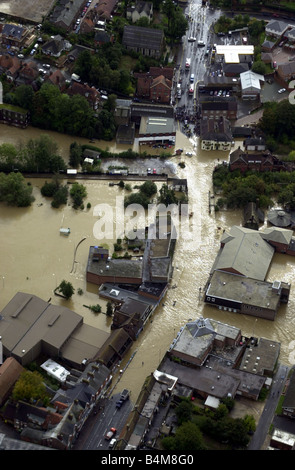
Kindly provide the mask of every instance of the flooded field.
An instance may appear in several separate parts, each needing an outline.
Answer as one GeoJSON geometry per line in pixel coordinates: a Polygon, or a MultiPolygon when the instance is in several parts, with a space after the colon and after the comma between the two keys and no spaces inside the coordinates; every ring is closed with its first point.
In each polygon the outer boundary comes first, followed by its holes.
{"type": "MultiPolygon", "coordinates": [[[[177,133],[176,146],[196,154],[192,156],[173,157],[169,161],[177,171],[177,177],[188,179],[189,201],[198,217],[193,240],[178,239],[173,263],[174,272],[170,290],[120,367],[126,365],[132,353],[136,352],[120,381],[120,388],[127,386],[132,392],[134,399],[139,392],[146,377],[155,370],[177,332],[190,319],[195,319],[201,315],[241,328],[244,334],[260,336],[281,342],[281,362],[293,365],[295,347],[294,292],[292,288],[288,305],[282,306],[274,322],[217,310],[204,304],[199,298],[199,289],[204,287],[211,267],[219,247],[220,239],[223,230],[242,223],[242,216],[240,211],[209,213],[209,193],[212,189],[212,172],[219,159],[228,160],[228,153],[200,151],[197,139],[187,139],[182,133],[177,133]],[[185,162],[185,169],[178,166],[179,160],[185,162]]],[[[86,186],[88,195],[84,203],[91,202],[91,208],[77,211],[69,205],[53,210],[49,201],[41,196],[40,189],[45,180],[32,178],[35,200],[30,208],[11,208],[0,204],[0,224],[1,236],[0,257],[0,311],[17,291],[33,293],[57,305],[64,304],[84,317],[84,322],[109,332],[110,321],[103,313],[96,315],[84,306],[100,304],[105,312],[105,302],[97,296],[98,287],[85,282],[86,268],[89,246],[96,244],[108,245],[112,253],[115,239],[97,240],[92,233],[95,220],[93,209],[95,205],[104,202],[114,207],[116,197],[125,193],[117,186],[110,187],[108,181],[80,181],[86,186]],[[53,290],[64,279],[71,282],[76,290],[71,300],[65,301],[54,295],[53,290]],[[71,233],[67,238],[59,234],[60,226],[71,228],[71,233]],[[79,288],[83,290],[82,296],[76,292],[79,288]],[[75,249],[81,240],[74,258],[75,249]]],[[[295,259],[289,256],[276,254],[269,275],[270,280],[280,280],[292,283],[295,269],[295,259]]],[[[38,137],[40,131],[31,128],[25,131],[0,126],[0,143],[7,142],[17,143],[19,139],[25,140],[31,137],[38,137]]],[[[48,132],[59,145],[63,156],[67,155],[72,138],[48,132]]],[[[114,143],[98,143],[105,146],[119,150],[114,143]]]]}

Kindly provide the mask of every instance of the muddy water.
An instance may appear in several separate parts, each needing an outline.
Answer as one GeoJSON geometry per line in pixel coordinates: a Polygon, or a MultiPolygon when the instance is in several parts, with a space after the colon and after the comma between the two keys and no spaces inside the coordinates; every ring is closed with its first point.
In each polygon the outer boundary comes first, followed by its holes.
{"type": "MultiPolygon", "coordinates": [[[[176,146],[195,153],[192,158],[184,156],[180,159],[185,162],[185,168],[178,167],[179,157],[170,159],[177,168],[177,176],[188,179],[189,198],[194,214],[192,224],[196,224],[193,240],[178,239],[174,259],[174,273],[170,289],[138,340],[120,366],[126,366],[131,353],[136,353],[119,382],[118,387],[129,387],[135,399],[147,375],[154,371],[177,332],[190,319],[195,319],[201,315],[234,325],[242,330],[244,334],[261,336],[281,342],[281,361],[287,364],[294,364],[295,337],[295,321],[293,316],[295,297],[292,288],[288,305],[281,307],[275,323],[250,317],[221,311],[205,305],[199,299],[199,288],[203,289],[219,246],[222,231],[242,222],[242,215],[239,211],[208,213],[209,192],[212,188],[212,171],[219,159],[228,160],[228,153],[200,151],[197,140],[189,139],[177,132],[176,146]]],[[[97,296],[97,287],[86,283],[85,274],[89,245],[101,243],[112,249],[115,237],[105,240],[97,240],[93,234],[94,217],[92,208],[101,201],[114,207],[117,196],[124,194],[117,186],[109,187],[108,182],[84,181],[88,194],[86,201],[91,203],[91,210],[76,211],[69,205],[57,210],[51,208],[50,202],[41,196],[40,189],[45,180],[35,178],[32,182],[36,199],[32,207],[23,209],[0,206],[0,226],[1,234],[0,257],[0,310],[17,291],[31,292],[46,300],[51,299],[52,303],[67,306],[83,316],[85,322],[109,332],[110,320],[103,314],[96,315],[84,306],[99,304],[105,309],[105,302],[97,296]],[[53,289],[64,279],[71,282],[76,290],[72,299],[67,302],[53,295],[53,289]],[[71,228],[69,237],[60,236],[59,231],[61,226],[71,228]],[[84,291],[81,296],[76,292],[80,287],[84,291]],[[81,240],[74,258],[75,249],[81,240]]],[[[270,280],[281,280],[293,283],[295,268],[295,258],[276,254],[269,275],[270,280]]],[[[20,139],[24,141],[31,137],[37,137],[41,132],[30,128],[23,132],[4,126],[0,126],[0,143],[7,142],[17,143],[20,139]]],[[[63,154],[67,155],[72,138],[54,133],[48,133],[58,144],[63,154]]],[[[113,143],[103,143],[111,149],[122,150],[113,143]]],[[[236,141],[236,147],[242,143],[236,141]]]]}

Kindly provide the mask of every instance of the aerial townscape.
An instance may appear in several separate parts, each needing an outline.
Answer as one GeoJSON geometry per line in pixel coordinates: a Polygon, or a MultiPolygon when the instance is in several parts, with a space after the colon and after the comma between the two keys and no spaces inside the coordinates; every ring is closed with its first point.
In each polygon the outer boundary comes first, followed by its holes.
{"type": "Polygon", "coordinates": [[[11,0],[0,5],[0,450],[99,451],[103,464],[135,463],[124,451],[145,451],[146,464],[192,464],[195,450],[295,450],[295,333],[293,281],[295,262],[295,96],[295,1],[241,0],[58,0],[11,0]]]}

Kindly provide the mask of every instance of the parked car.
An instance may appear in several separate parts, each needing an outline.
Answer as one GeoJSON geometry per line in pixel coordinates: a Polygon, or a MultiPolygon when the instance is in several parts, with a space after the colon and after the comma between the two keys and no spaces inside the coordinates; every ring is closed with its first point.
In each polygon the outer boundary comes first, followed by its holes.
{"type": "Polygon", "coordinates": [[[23,59],[24,57],[24,55],[22,54],[18,54],[18,56],[16,56],[20,59],[23,59]]]}
{"type": "Polygon", "coordinates": [[[278,91],[279,94],[286,92],[286,89],[284,88],[280,89],[278,91]]]}
{"type": "Polygon", "coordinates": [[[43,67],[47,69],[50,69],[50,64],[43,64],[43,67]]]}
{"type": "Polygon", "coordinates": [[[33,48],[30,53],[30,55],[34,55],[36,53],[36,49],[34,48],[33,48]]]}
{"type": "Polygon", "coordinates": [[[112,449],[113,449],[117,441],[114,437],[113,440],[112,438],[109,444],[109,448],[112,449]]]}
{"type": "Polygon", "coordinates": [[[111,427],[109,431],[106,433],[105,438],[107,440],[111,440],[113,438],[117,431],[116,428],[112,427],[111,427]]]}
{"type": "Polygon", "coordinates": [[[188,40],[188,42],[195,42],[196,40],[196,38],[194,37],[189,37],[188,40]]]}

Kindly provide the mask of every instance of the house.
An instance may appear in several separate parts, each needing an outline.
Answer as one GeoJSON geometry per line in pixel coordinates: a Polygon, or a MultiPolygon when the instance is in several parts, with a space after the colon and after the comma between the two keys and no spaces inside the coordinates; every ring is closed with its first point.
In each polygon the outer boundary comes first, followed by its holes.
{"type": "Polygon", "coordinates": [[[237,101],[236,97],[231,97],[222,99],[218,97],[212,97],[208,96],[210,97],[205,97],[200,100],[201,114],[203,119],[217,119],[222,118],[230,120],[236,120],[237,116],[237,109],[238,111],[237,101]]]}
{"type": "Polygon", "coordinates": [[[70,86],[67,90],[67,94],[71,96],[78,95],[76,94],[83,96],[87,101],[91,108],[95,110],[98,108],[100,100],[100,94],[93,85],[91,88],[88,84],[84,84],[76,82],[72,82],[70,86]]]}
{"type": "Polygon", "coordinates": [[[279,78],[284,82],[285,82],[287,88],[289,81],[295,78],[295,60],[291,61],[279,64],[278,65],[276,72],[279,78]]]}
{"type": "Polygon", "coordinates": [[[43,44],[42,47],[42,53],[48,55],[55,57],[60,57],[60,56],[64,49],[65,51],[66,43],[63,37],[59,35],[56,35],[56,36],[52,38],[48,41],[43,44]]]}
{"type": "Polygon", "coordinates": [[[112,36],[106,31],[102,29],[97,29],[99,30],[95,30],[94,40],[95,44],[99,46],[103,44],[111,42],[112,38],[112,36]]]}
{"type": "Polygon", "coordinates": [[[96,3],[95,8],[96,12],[98,16],[99,20],[103,20],[110,21],[112,17],[112,15],[118,2],[118,0],[107,0],[109,1],[104,0],[100,0],[96,3]]]}
{"type": "Polygon", "coordinates": [[[52,84],[56,86],[62,91],[64,91],[66,87],[66,80],[62,72],[58,69],[57,69],[46,78],[47,81],[52,84]]]}
{"type": "Polygon", "coordinates": [[[276,40],[280,38],[286,31],[289,27],[288,23],[286,23],[282,21],[276,20],[271,20],[273,21],[269,21],[265,27],[265,32],[267,36],[271,36],[275,38],[276,40]]]}
{"type": "Polygon", "coordinates": [[[264,82],[264,76],[253,72],[249,70],[240,74],[241,91],[242,99],[245,100],[255,100],[260,98],[261,86],[261,82],[264,82]]]}
{"type": "Polygon", "coordinates": [[[17,84],[31,84],[38,78],[39,74],[37,63],[34,61],[26,61],[28,62],[24,62],[19,71],[19,72],[18,76],[16,80],[17,84]]]}
{"type": "Polygon", "coordinates": [[[135,137],[135,127],[134,123],[129,123],[131,124],[119,124],[118,127],[116,135],[116,141],[118,144],[122,144],[133,145],[135,137]]]}
{"type": "Polygon", "coordinates": [[[7,48],[13,47],[17,49],[21,48],[19,47],[24,47],[26,42],[28,38],[29,32],[28,28],[25,27],[18,24],[4,23],[2,30],[2,45],[8,46],[7,48]]]}
{"type": "Polygon", "coordinates": [[[134,342],[142,330],[152,311],[152,305],[148,303],[130,298],[127,298],[124,302],[120,304],[115,306],[113,318],[112,329],[123,328],[133,338],[134,342]]]}
{"type": "Polygon", "coordinates": [[[137,96],[154,101],[164,103],[169,103],[171,96],[172,83],[174,72],[173,68],[169,67],[151,67],[147,73],[135,73],[134,76],[137,80],[137,96]]]}
{"type": "MultiPolygon", "coordinates": [[[[269,223],[277,227],[282,227],[280,228],[286,227],[284,228],[289,227],[290,229],[294,229],[295,225],[294,213],[287,212],[282,209],[272,209],[268,212],[267,217],[267,219],[269,223]]],[[[286,252],[286,249],[284,247],[283,252],[286,252]]]]}
{"type": "Polygon", "coordinates": [[[142,53],[144,55],[156,58],[160,58],[162,54],[163,50],[164,40],[164,34],[162,30],[136,26],[132,26],[126,25],[123,32],[122,45],[126,47],[128,51],[131,50],[142,53]]]}
{"type": "Polygon", "coordinates": [[[5,55],[0,55],[0,74],[5,73],[8,79],[12,81],[16,79],[21,68],[21,62],[17,57],[13,57],[7,54],[3,54],[5,55]]]}
{"type": "Polygon", "coordinates": [[[268,40],[266,40],[262,43],[261,48],[261,50],[265,52],[272,52],[275,47],[276,43],[272,41],[268,40]]]}
{"type": "Polygon", "coordinates": [[[220,150],[227,151],[231,148],[232,142],[233,137],[232,136],[230,124],[228,120],[222,117],[218,119],[203,118],[201,122],[200,134],[201,146],[201,150],[220,150]]]}
{"type": "Polygon", "coordinates": [[[52,23],[56,26],[64,29],[67,31],[73,29],[76,20],[80,15],[83,9],[86,0],[63,0],[57,3],[53,10],[48,19],[52,23]]]}
{"type": "Polygon", "coordinates": [[[265,139],[262,137],[248,137],[250,138],[246,138],[243,143],[244,146],[246,151],[266,151],[266,146],[265,139]]]}
{"type": "Polygon", "coordinates": [[[162,103],[169,103],[171,98],[172,82],[168,80],[162,75],[158,76],[160,77],[155,78],[152,82],[150,86],[150,99],[155,102],[162,103]]]}
{"type": "Polygon", "coordinates": [[[175,143],[176,130],[175,123],[173,118],[159,117],[155,115],[153,116],[142,116],[141,118],[139,131],[138,138],[139,145],[152,144],[165,144],[174,145],[175,143]]]}
{"type": "Polygon", "coordinates": [[[0,406],[2,406],[9,396],[15,383],[19,378],[20,374],[25,370],[13,357],[8,357],[3,363],[0,367],[0,406]]]}
{"type": "Polygon", "coordinates": [[[229,165],[230,171],[239,170],[242,172],[248,171],[248,170],[261,172],[268,171],[275,171],[286,170],[284,163],[274,156],[268,151],[262,151],[259,153],[254,154],[245,152],[240,147],[234,151],[230,154],[230,158],[229,165]]]}
{"type": "Polygon", "coordinates": [[[150,24],[153,16],[153,2],[138,1],[135,5],[127,8],[126,18],[131,19],[133,24],[134,23],[138,21],[138,20],[142,18],[146,18],[150,24]]]}

